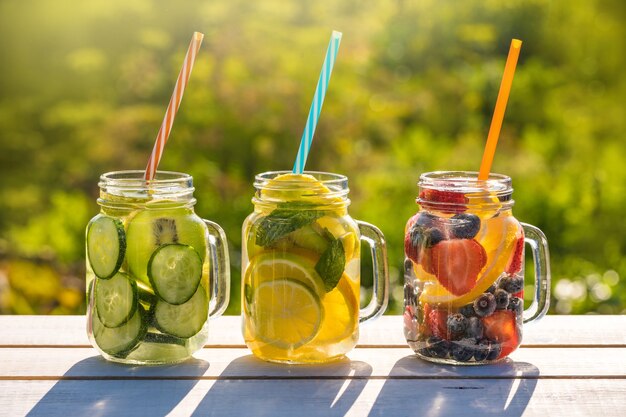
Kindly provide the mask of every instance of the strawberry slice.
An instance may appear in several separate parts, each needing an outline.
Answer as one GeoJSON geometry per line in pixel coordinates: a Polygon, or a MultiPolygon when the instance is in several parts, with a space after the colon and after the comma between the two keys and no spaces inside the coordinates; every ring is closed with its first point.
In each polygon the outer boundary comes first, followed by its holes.
{"type": "Polygon", "coordinates": [[[444,310],[434,309],[427,303],[424,307],[425,322],[432,335],[439,337],[439,338],[448,340],[447,327],[447,311],[444,310]]]}
{"type": "Polygon", "coordinates": [[[506,357],[518,347],[520,343],[520,336],[516,322],[516,316],[514,312],[509,310],[498,310],[492,314],[483,318],[484,331],[484,335],[489,339],[500,343],[502,349],[499,358],[506,357]]]}
{"type": "Polygon", "coordinates": [[[447,212],[460,213],[466,211],[467,207],[465,206],[470,200],[462,193],[450,191],[445,191],[434,189],[425,189],[419,193],[420,204],[421,206],[428,209],[433,209],[447,212]],[[450,203],[448,204],[441,204],[443,203],[450,203]]]}
{"type": "Polygon", "coordinates": [[[518,236],[512,256],[507,265],[504,271],[509,274],[513,274],[521,271],[522,267],[525,240],[524,242],[524,233],[520,229],[521,233],[521,237],[519,234],[518,236]]]}
{"type": "Polygon", "coordinates": [[[476,241],[472,239],[456,239],[452,240],[445,240],[440,242],[432,248],[428,268],[423,268],[436,276],[440,284],[444,287],[451,293],[457,296],[461,296],[471,291],[475,285],[479,273],[485,265],[487,260],[487,256],[483,247],[476,241]]]}

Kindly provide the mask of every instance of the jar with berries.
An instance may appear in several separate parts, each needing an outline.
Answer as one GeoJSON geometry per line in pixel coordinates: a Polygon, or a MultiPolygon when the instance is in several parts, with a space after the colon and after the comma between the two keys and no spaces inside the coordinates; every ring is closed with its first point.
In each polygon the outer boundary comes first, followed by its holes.
{"type": "Polygon", "coordinates": [[[422,174],[419,181],[418,212],[408,220],[405,230],[404,303],[404,331],[407,342],[420,358],[438,363],[459,364],[484,364],[502,360],[511,354],[521,343],[523,324],[541,318],[548,310],[550,281],[549,254],[546,237],[538,228],[518,221],[513,215],[512,184],[509,176],[492,173],[487,180],[480,181],[476,172],[454,171],[440,171],[422,174]],[[532,304],[524,311],[525,269],[525,243],[531,248],[535,274],[532,304]]]}

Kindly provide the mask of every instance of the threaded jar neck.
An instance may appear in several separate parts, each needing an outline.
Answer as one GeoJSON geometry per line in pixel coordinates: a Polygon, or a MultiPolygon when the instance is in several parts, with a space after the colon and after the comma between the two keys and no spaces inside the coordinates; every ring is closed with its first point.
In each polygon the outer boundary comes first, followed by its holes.
{"type": "Polygon", "coordinates": [[[148,181],[144,180],[144,170],[130,170],[109,172],[102,175],[98,184],[100,188],[100,196],[97,203],[103,207],[130,207],[152,205],[158,206],[165,205],[169,207],[193,207],[196,201],[193,195],[195,189],[193,185],[193,178],[189,175],[184,173],[164,171],[157,171],[154,178],[148,181]]]}
{"type": "Polygon", "coordinates": [[[347,207],[350,203],[348,196],[349,190],[347,177],[342,175],[324,172],[306,171],[300,175],[293,174],[289,171],[273,171],[259,174],[255,176],[254,186],[256,190],[252,201],[257,207],[268,206],[280,206],[285,209],[334,209],[347,207]]]}
{"type": "Polygon", "coordinates": [[[424,208],[446,212],[461,212],[467,209],[482,210],[510,210],[514,204],[512,197],[513,190],[511,178],[501,174],[491,173],[487,180],[478,180],[478,172],[466,171],[436,171],[422,174],[418,182],[419,192],[416,202],[424,208]]]}

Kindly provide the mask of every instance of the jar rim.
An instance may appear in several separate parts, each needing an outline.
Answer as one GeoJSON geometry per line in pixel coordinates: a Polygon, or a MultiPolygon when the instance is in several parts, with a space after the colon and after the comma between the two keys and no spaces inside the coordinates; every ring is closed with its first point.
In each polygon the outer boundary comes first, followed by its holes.
{"type": "Polygon", "coordinates": [[[433,188],[466,193],[476,193],[485,192],[509,194],[513,191],[511,178],[503,174],[494,173],[490,173],[487,180],[478,180],[478,172],[474,171],[434,171],[421,174],[417,185],[421,188],[433,188]]]}
{"type": "MultiPolygon", "coordinates": [[[[304,171],[302,175],[310,175],[320,182],[325,185],[332,185],[334,184],[339,185],[343,183],[347,183],[348,179],[346,175],[320,171],[304,171]]],[[[255,185],[259,182],[264,183],[281,175],[292,174],[293,171],[281,170],[279,171],[267,171],[255,175],[255,185]]],[[[292,185],[302,184],[303,180],[293,179],[281,180],[286,184],[294,184],[292,185]]]]}
{"type": "Polygon", "coordinates": [[[254,185],[256,192],[252,201],[256,205],[270,204],[275,205],[290,202],[299,202],[320,207],[330,207],[345,206],[349,204],[347,196],[349,192],[347,176],[339,174],[319,171],[305,171],[301,174],[307,177],[288,177],[275,181],[273,180],[282,175],[292,174],[292,171],[268,171],[256,175],[254,185]],[[313,182],[310,177],[314,178],[313,182]]]}
{"type": "Polygon", "coordinates": [[[112,171],[104,173],[100,177],[100,181],[112,181],[130,185],[141,184],[158,184],[179,183],[182,181],[192,181],[192,176],[186,173],[171,171],[156,171],[154,178],[152,180],[146,181],[144,177],[146,171],[142,170],[122,170],[118,171],[112,171]]]}
{"type": "Polygon", "coordinates": [[[471,207],[476,210],[493,210],[510,209],[514,204],[512,197],[513,190],[510,176],[491,172],[486,180],[478,180],[478,171],[434,171],[421,174],[417,186],[420,191],[416,202],[427,209],[435,209],[452,212],[463,211],[471,207]]]}

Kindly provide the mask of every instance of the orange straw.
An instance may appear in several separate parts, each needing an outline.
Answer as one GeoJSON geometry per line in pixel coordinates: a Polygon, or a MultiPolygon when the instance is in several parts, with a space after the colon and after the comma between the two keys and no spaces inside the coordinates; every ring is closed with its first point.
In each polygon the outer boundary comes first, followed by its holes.
{"type": "Polygon", "coordinates": [[[166,143],[170,134],[176,113],[180,105],[184,91],[189,79],[195,59],[203,39],[204,35],[198,32],[194,32],[183,65],[179,74],[168,106],[163,120],[156,138],[155,144],[146,168],[144,177],[146,181],[153,180],[166,143]]]}
{"type": "Polygon", "coordinates": [[[503,121],[504,116],[518,59],[522,43],[522,41],[514,38],[511,42],[509,51],[494,111],[482,160],[478,177],[478,180],[484,181],[488,179],[503,121]]]}

